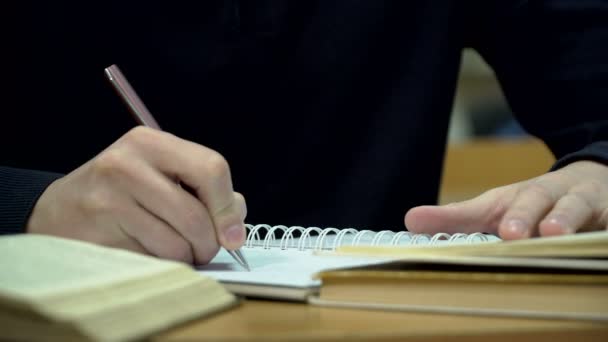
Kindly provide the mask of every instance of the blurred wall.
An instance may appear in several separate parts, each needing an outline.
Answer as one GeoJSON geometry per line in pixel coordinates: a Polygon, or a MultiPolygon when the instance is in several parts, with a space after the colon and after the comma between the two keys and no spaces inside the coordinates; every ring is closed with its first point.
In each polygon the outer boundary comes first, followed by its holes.
{"type": "Polygon", "coordinates": [[[466,141],[476,137],[485,137],[489,136],[515,138],[528,136],[513,118],[509,107],[492,70],[474,50],[466,49],[463,53],[463,57],[453,109],[452,118],[449,134],[450,142],[457,142],[466,141]]]}

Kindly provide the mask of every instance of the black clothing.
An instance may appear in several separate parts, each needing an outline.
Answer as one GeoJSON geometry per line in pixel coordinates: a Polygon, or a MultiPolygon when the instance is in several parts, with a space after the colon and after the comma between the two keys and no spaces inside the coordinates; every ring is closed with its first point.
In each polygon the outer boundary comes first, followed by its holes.
{"type": "Polygon", "coordinates": [[[2,54],[4,83],[12,86],[1,95],[3,137],[0,167],[0,231],[11,232],[22,230],[34,202],[55,175],[28,170],[42,170],[63,174],[86,162],[134,126],[135,122],[104,77],[102,69],[116,62],[165,130],[223,153],[230,164],[236,191],[243,192],[249,208],[247,222],[341,228],[402,229],[405,210],[417,205],[436,203],[449,120],[462,49],[469,46],[479,51],[496,72],[516,116],[525,129],[545,141],[559,160],[555,167],[580,159],[594,159],[608,164],[608,0],[530,1],[277,1],[234,1],[160,2],[41,2],[16,9],[2,54]]]}

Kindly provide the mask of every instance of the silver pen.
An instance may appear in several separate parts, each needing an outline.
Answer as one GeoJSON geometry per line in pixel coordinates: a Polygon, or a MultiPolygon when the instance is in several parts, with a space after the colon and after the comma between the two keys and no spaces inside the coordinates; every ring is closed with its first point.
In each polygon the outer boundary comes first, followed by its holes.
{"type": "MultiPolygon", "coordinates": [[[[105,69],[105,74],[108,79],[114,88],[125,103],[137,121],[142,125],[161,130],[160,126],[149,111],[143,102],[139,97],[119,68],[115,65],[111,65],[105,69]]],[[[250,272],[250,268],[241,251],[238,249],[236,250],[227,250],[230,255],[243,267],[250,272]]]]}
{"type": "Polygon", "coordinates": [[[238,250],[227,250],[230,255],[244,268],[248,271],[252,271],[250,269],[250,267],[240,249],[236,249],[238,250]]]}

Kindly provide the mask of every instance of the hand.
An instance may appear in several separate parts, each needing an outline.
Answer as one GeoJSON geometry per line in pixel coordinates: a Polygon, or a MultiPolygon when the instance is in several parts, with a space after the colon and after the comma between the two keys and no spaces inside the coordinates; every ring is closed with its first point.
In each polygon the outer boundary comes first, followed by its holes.
{"type": "Polygon", "coordinates": [[[241,194],[234,192],[228,164],[220,154],[205,147],[179,138],[171,134],[140,126],[131,130],[100,154],[77,169],[52,183],[41,196],[35,205],[26,227],[28,233],[48,234],[83,240],[107,246],[117,247],[189,263],[205,264],[213,258],[221,246],[234,250],[243,244],[245,236],[244,220],[246,215],[245,201],[241,194]]]}
{"type": "Polygon", "coordinates": [[[557,170],[529,180],[493,189],[471,200],[442,206],[424,206],[413,208],[405,215],[405,224],[411,232],[433,234],[439,232],[453,233],[458,232],[484,232],[496,234],[505,240],[526,238],[536,236],[547,236],[569,234],[586,230],[608,230],[608,167],[591,161],[578,161],[557,170]]]}

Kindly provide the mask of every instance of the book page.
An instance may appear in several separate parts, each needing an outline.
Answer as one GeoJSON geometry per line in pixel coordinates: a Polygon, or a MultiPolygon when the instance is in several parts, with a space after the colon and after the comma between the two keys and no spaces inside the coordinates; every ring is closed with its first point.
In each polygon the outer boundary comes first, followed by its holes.
{"type": "Polygon", "coordinates": [[[5,293],[11,293],[26,296],[42,296],[75,290],[88,286],[100,287],[118,280],[134,279],[179,267],[176,263],[118,249],[110,248],[74,240],[42,235],[27,234],[0,237],[0,289],[5,293]]]}
{"type": "Polygon", "coordinates": [[[322,270],[369,265],[391,260],[391,258],[381,257],[355,257],[333,256],[307,251],[272,249],[259,248],[243,248],[242,251],[249,264],[251,271],[244,270],[223,248],[208,265],[198,267],[199,272],[223,282],[289,287],[311,287],[319,285],[319,281],[313,279],[313,275],[322,270]]]}
{"type": "Polygon", "coordinates": [[[9,340],[44,340],[50,338],[61,340],[128,341],[142,339],[176,324],[214,313],[237,304],[236,297],[211,278],[202,278],[189,265],[114,248],[105,247],[86,242],[43,235],[20,234],[0,237],[0,307],[25,329],[17,329],[0,321],[0,327],[9,340]],[[39,330],[26,328],[30,325],[39,330]]]}
{"type": "Polygon", "coordinates": [[[416,255],[472,256],[515,257],[551,257],[574,258],[608,258],[608,231],[596,231],[565,235],[561,236],[541,237],[520,240],[502,241],[494,241],[486,243],[416,246],[409,248],[374,246],[346,246],[338,248],[338,252],[350,255],[373,255],[382,256],[405,257],[416,255]]]}

